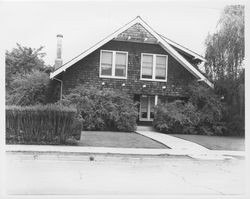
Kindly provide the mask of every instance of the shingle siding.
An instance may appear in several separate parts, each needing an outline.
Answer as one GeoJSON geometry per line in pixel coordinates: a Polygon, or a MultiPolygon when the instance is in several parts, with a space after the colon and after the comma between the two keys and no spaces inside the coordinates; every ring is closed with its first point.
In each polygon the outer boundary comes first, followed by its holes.
{"type": "Polygon", "coordinates": [[[136,94],[158,95],[169,96],[185,96],[185,93],[183,91],[184,86],[189,82],[195,78],[171,56],[161,47],[157,44],[138,43],[132,42],[118,41],[112,40],[101,47],[92,53],[69,68],[62,74],[63,86],[63,94],[67,93],[71,89],[79,85],[84,85],[87,87],[94,86],[99,88],[103,87],[121,90],[131,95],[136,94]],[[101,78],[99,77],[100,57],[100,50],[105,50],[124,51],[128,52],[128,70],[127,79],[101,78]],[[141,60],[141,53],[145,53],[162,54],[168,55],[168,71],[167,82],[160,82],[146,81],[140,80],[141,60]],[[161,88],[166,85],[166,90],[161,88]],[[102,82],[106,82],[104,86],[102,86],[102,82]],[[146,88],[141,87],[146,84],[146,88]],[[125,83],[124,87],[121,85],[125,83]]]}
{"type": "Polygon", "coordinates": [[[146,43],[156,44],[157,43],[157,39],[144,28],[141,24],[137,23],[126,30],[117,36],[114,40],[123,41],[137,42],[146,43]]]}

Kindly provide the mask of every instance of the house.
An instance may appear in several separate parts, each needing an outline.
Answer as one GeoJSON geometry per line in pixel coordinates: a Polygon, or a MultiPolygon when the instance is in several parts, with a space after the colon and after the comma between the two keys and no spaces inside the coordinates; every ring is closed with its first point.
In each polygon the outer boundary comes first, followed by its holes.
{"type": "Polygon", "coordinates": [[[61,52],[61,43],[62,35],[58,35],[58,43],[57,58],[55,64],[56,70],[50,74],[50,78],[57,82],[60,87],[60,95],[65,94],[71,89],[79,85],[84,85],[87,87],[94,86],[98,88],[110,88],[120,90],[127,93],[132,99],[140,104],[138,108],[139,114],[138,121],[152,121],[154,116],[154,106],[161,101],[162,102],[185,98],[184,86],[194,80],[201,81],[213,88],[213,84],[198,70],[197,64],[206,61],[203,57],[157,33],[140,17],[137,17],[125,25],[93,46],[74,58],[68,62],[62,65],[61,52]]]}

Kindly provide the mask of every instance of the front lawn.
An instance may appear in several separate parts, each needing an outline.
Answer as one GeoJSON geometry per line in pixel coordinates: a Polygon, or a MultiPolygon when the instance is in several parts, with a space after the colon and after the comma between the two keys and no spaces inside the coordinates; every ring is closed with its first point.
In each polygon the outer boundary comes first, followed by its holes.
{"type": "Polygon", "coordinates": [[[164,149],[168,148],[168,147],[158,142],[146,137],[136,133],[122,132],[97,131],[83,131],[81,137],[80,141],[78,143],[79,146],[103,147],[109,147],[130,148],[149,148],[164,149]]]}
{"type": "Polygon", "coordinates": [[[227,150],[244,151],[245,149],[245,139],[240,137],[217,136],[197,135],[177,134],[171,134],[169,135],[173,136],[186,140],[196,143],[205,147],[212,150],[227,150]]]}

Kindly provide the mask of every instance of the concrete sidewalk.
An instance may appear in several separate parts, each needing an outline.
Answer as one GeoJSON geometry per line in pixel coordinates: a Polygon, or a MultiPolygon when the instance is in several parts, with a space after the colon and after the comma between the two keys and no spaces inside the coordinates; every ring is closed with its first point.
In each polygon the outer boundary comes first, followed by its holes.
{"type": "Polygon", "coordinates": [[[47,152],[54,153],[52,152],[69,153],[78,153],[109,154],[121,154],[142,155],[159,155],[168,154],[167,150],[169,150],[169,153],[172,154],[172,150],[166,149],[154,149],[134,148],[122,148],[102,147],[94,147],[74,146],[70,146],[40,145],[6,145],[6,151],[11,152],[47,152]]]}

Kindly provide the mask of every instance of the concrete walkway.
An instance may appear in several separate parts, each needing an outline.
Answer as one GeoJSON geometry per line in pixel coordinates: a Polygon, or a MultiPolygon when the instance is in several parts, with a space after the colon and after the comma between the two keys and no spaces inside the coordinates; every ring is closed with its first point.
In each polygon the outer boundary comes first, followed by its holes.
{"type": "Polygon", "coordinates": [[[160,133],[153,131],[147,131],[143,130],[145,131],[137,131],[137,133],[138,133],[145,136],[162,143],[172,149],[180,151],[187,151],[197,153],[206,153],[210,150],[198,144],[188,141],[175,137],[168,135],[160,133]]]}
{"type": "Polygon", "coordinates": [[[142,129],[140,129],[136,131],[138,133],[145,136],[162,143],[167,146],[171,148],[168,152],[169,154],[176,155],[185,155],[198,159],[225,159],[230,158],[227,156],[245,156],[245,152],[243,151],[236,151],[216,150],[211,150],[193,142],[182,139],[172,136],[156,132],[151,129],[147,130],[147,129],[140,130],[142,129]]]}

